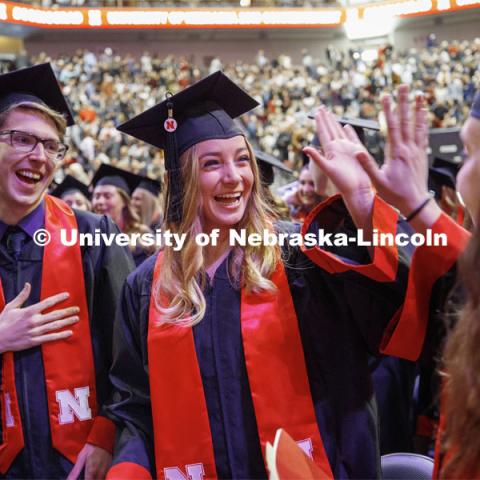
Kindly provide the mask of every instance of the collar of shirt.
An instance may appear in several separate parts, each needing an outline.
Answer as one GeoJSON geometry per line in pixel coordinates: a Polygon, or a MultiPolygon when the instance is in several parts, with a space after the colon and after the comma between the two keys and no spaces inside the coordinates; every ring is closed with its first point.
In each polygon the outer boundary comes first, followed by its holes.
{"type": "MultiPolygon", "coordinates": [[[[36,231],[44,226],[45,214],[45,204],[43,199],[40,204],[31,212],[28,215],[21,219],[17,226],[21,228],[31,239],[33,236],[36,231]]],[[[4,222],[0,220],[0,241],[3,236],[9,225],[4,222]]]]}

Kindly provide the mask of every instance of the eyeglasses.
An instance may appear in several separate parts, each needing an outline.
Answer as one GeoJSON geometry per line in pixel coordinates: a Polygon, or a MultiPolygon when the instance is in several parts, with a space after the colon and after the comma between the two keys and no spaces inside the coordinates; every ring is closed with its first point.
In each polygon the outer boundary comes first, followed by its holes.
{"type": "Polygon", "coordinates": [[[59,141],[52,139],[42,139],[32,134],[26,132],[15,130],[0,131],[0,136],[6,135],[10,135],[10,145],[18,151],[24,153],[29,153],[35,150],[39,142],[42,143],[46,156],[51,159],[57,162],[63,160],[68,149],[68,146],[59,141]]]}

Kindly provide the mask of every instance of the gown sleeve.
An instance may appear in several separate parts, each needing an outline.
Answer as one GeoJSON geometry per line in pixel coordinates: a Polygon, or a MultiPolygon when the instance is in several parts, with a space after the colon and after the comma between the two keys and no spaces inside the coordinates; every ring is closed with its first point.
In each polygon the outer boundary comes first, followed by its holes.
{"type": "Polygon", "coordinates": [[[446,234],[447,246],[420,246],[415,250],[409,270],[407,288],[403,303],[389,323],[382,341],[382,354],[400,356],[409,360],[416,361],[421,353],[426,332],[433,289],[436,282],[450,271],[465,248],[470,236],[469,232],[462,228],[443,212],[431,229],[433,234],[440,233],[446,234]]]}
{"type": "MultiPolygon", "coordinates": [[[[374,246],[372,260],[363,248],[356,245],[345,248],[323,248],[316,246],[309,248],[302,248],[306,256],[325,271],[344,280],[350,286],[345,289],[346,301],[351,304],[352,313],[374,353],[397,356],[409,360],[416,361],[421,354],[427,331],[430,301],[435,283],[451,269],[465,247],[469,234],[446,215],[442,214],[430,230],[432,235],[444,233],[448,243],[443,246],[420,246],[415,248],[412,255],[394,245],[382,246],[374,246]],[[398,305],[391,315],[389,307],[382,309],[382,304],[398,305]],[[390,316],[385,322],[386,314],[390,316]]],[[[320,204],[308,217],[302,229],[303,235],[319,227],[331,232],[351,231],[352,223],[340,196],[335,196],[320,204]]],[[[372,219],[373,227],[377,233],[396,235],[399,231],[398,214],[394,209],[376,196],[372,219]]]]}
{"type": "Polygon", "coordinates": [[[127,279],[121,297],[121,302],[116,319],[114,335],[113,362],[110,377],[115,389],[113,402],[108,409],[108,415],[117,423],[118,432],[113,464],[107,476],[108,479],[128,479],[135,478],[142,479],[153,478],[155,470],[153,448],[153,435],[148,368],[148,357],[145,340],[148,332],[148,313],[149,295],[142,295],[145,282],[135,277],[138,270],[127,279]]]}
{"type": "MultiPolygon", "coordinates": [[[[373,254],[371,260],[365,247],[361,243],[363,239],[357,236],[357,231],[340,196],[335,195],[318,205],[307,217],[302,228],[302,236],[308,233],[317,234],[319,230],[326,234],[317,236],[323,241],[323,245],[316,245],[310,248],[302,247],[305,254],[316,264],[329,273],[341,273],[349,271],[356,272],[375,281],[383,282],[394,281],[396,277],[398,264],[398,250],[396,245],[378,246],[373,246],[373,254]],[[348,242],[348,246],[335,244],[335,236],[343,235],[348,242]],[[360,245],[353,241],[354,237],[359,239],[360,245]]],[[[372,226],[375,232],[394,235],[397,231],[398,213],[390,206],[377,196],[374,201],[372,217],[372,226]]]]}

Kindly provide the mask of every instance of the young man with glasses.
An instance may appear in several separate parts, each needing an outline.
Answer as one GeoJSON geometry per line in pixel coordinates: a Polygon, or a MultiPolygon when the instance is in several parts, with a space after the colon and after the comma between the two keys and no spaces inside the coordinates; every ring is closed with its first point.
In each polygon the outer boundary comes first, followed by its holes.
{"type": "Polygon", "coordinates": [[[134,266],[128,250],[115,245],[86,247],[62,245],[61,231],[85,233],[115,233],[119,231],[108,218],[72,210],[63,202],[45,194],[68,149],[62,141],[67,125],[73,125],[73,119],[49,63],[0,76],[0,316],[1,390],[0,395],[3,443],[0,447],[0,475],[10,478],[77,478],[84,468],[86,478],[102,478],[109,466],[115,427],[103,414],[103,406],[110,394],[108,372],[111,361],[111,340],[116,301],[124,279],[134,266]]]}

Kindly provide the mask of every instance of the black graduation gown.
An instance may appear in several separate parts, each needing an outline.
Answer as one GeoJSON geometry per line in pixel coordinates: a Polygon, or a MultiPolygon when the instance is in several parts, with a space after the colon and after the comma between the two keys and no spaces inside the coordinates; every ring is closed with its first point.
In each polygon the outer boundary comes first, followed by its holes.
{"type": "MultiPolygon", "coordinates": [[[[46,390],[43,380],[44,373],[42,356],[40,346],[14,353],[16,388],[23,427],[25,446],[12,464],[5,478],[65,478],[73,466],[71,462],[53,449],[51,442],[46,390]]],[[[96,374],[97,400],[99,408],[106,403],[111,393],[111,385],[108,378],[108,372],[111,362],[111,341],[114,315],[120,291],[126,277],[134,268],[133,260],[127,249],[113,245],[108,248],[104,246],[82,247],[83,267],[96,374]]],[[[12,300],[20,291],[28,280],[32,286],[32,291],[25,305],[30,305],[39,301],[42,271],[43,248],[36,245],[31,237],[27,237],[18,261],[14,261],[3,244],[0,244],[0,274],[6,303],[12,300]]],[[[119,231],[108,217],[74,210],[80,233],[93,232],[97,229],[108,234],[119,231]]],[[[98,413],[104,414],[102,407],[98,413]]]]}
{"type": "MultiPolygon", "coordinates": [[[[353,271],[332,275],[315,265],[298,249],[290,248],[284,262],[298,320],[312,396],[320,432],[335,478],[376,478],[380,476],[379,443],[376,408],[368,362],[369,354],[377,354],[387,324],[403,300],[406,266],[400,263],[395,283],[377,283],[353,271]]],[[[240,319],[240,293],[229,282],[226,260],[218,269],[212,282],[204,292],[207,304],[205,318],[192,329],[204,388],[212,436],[218,478],[266,478],[266,473],[258,436],[242,346],[240,319]]],[[[148,316],[155,257],[149,259],[126,280],[114,333],[114,361],[110,377],[116,390],[109,412],[120,428],[113,465],[129,462],[140,465],[155,475],[147,344],[148,316]]],[[[361,249],[349,250],[343,247],[341,254],[357,261],[366,253],[361,249]]]]}

